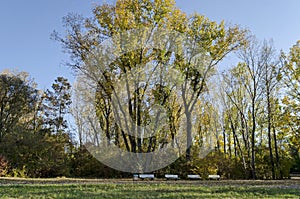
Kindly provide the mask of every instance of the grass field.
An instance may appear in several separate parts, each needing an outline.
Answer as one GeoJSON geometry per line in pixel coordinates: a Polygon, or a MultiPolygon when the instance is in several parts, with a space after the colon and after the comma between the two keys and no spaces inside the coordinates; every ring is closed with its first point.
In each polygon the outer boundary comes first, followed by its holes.
{"type": "Polygon", "coordinates": [[[0,197],[3,198],[300,198],[300,180],[270,181],[195,181],[146,181],[118,180],[100,180],[66,179],[18,179],[0,178],[0,197]]]}

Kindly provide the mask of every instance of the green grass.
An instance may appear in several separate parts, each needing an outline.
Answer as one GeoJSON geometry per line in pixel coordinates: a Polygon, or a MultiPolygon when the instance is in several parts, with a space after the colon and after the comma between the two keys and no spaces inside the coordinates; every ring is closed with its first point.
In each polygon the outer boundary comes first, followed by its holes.
{"type": "Polygon", "coordinates": [[[174,183],[158,182],[146,182],[138,183],[130,181],[90,183],[63,183],[59,182],[57,183],[53,182],[43,184],[39,183],[23,184],[12,182],[14,183],[4,183],[0,185],[0,198],[27,198],[25,199],[33,198],[299,198],[300,194],[300,189],[294,188],[263,187],[236,185],[231,185],[217,184],[209,185],[201,183],[182,183],[178,182],[174,183]]]}

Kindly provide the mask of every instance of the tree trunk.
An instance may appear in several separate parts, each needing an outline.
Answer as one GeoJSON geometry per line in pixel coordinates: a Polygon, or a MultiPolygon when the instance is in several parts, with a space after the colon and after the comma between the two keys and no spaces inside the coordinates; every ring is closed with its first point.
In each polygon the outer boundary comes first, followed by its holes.
{"type": "MultiPolygon", "coordinates": [[[[232,142],[231,138],[231,134],[229,131],[228,138],[228,149],[230,160],[232,158],[232,154],[231,143],[232,142]]],[[[235,144],[234,142],[234,146],[235,148],[235,144]]]]}
{"type": "Polygon", "coordinates": [[[137,90],[137,141],[138,149],[138,153],[142,153],[143,152],[142,149],[142,141],[141,134],[142,122],[141,111],[142,105],[141,107],[142,99],[141,101],[140,96],[139,87],[137,90]]]}
{"type": "Polygon", "coordinates": [[[275,169],[273,153],[272,149],[272,145],[271,128],[271,119],[272,115],[271,114],[270,94],[267,90],[267,111],[268,117],[267,115],[268,119],[268,141],[269,149],[270,159],[272,175],[272,179],[275,180],[276,176],[275,178],[275,169]]]}
{"type": "Polygon", "coordinates": [[[188,109],[187,111],[186,109],[185,115],[186,113],[187,130],[186,128],[187,132],[187,145],[186,156],[186,160],[187,162],[191,161],[191,153],[192,137],[192,127],[191,114],[188,109]]]}
{"type": "Polygon", "coordinates": [[[233,123],[231,119],[230,118],[230,122],[233,134],[235,146],[235,156],[236,158],[238,154],[237,150],[238,151],[240,151],[241,159],[242,157],[243,168],[245,176],[249,176],[247,174],[247,166],[245,158],[239,142],[238,137],[237,137],[235,128],[233,123]],[[238,147],[238,150],[237,149],[238,147]]]}
{"type": "Polygon", "coordinates": [[[280,163],[280,159],[278,150],[277,139],[276,130],[274,125],[272,128],[273,129],[274,145],[275,150],[276,162],[276,166],[279,170],[280,174],[279,178],[282,179],[283,177],[282,168],[281,170],[280,163]]]}
{"type": "Polygon", "coordinates": [[[225,127],[223,130],[223,140],[224,144],[223,142],[223,148],[225,157],[226,159],[226,152],[227,154],[226,147],[226,138],[225,127]]]}
{"type": "Polygon", "coordinates": [[[251,142],[251,162],[252,178],[255,179],[256,179],[256,175],[255,160],[255,138],[256,124],[255,107],[255,101],[256,100],[252,99],[252,125],[251,142]]]}

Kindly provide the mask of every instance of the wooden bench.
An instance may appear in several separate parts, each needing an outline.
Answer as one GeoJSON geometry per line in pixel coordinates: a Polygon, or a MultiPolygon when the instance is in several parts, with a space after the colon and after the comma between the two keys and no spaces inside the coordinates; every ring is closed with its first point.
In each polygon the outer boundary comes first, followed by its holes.
{"type": "Polygon", "coordinates": [[[213,180],[220,180],[220,175],[208,175],[208,179],[213,180]]]}
{"type": "Polygon", "coordinates": [[[139,174],[139,178],[143,180],[146,179],[154,180],[154,174],[139,174]]]}
{"type": "Polygon", "coordinates": [[[187,175],[187,178],[193,180],[200,180],[201,179],[200,175],[195,174],[194,174],[187,175]]]}
{"type": "Polygon", "coordinates": [[[179,179],[178,175],[170,174],[165,174],[165,178],[168,180],[178,180],[179,179]]]}

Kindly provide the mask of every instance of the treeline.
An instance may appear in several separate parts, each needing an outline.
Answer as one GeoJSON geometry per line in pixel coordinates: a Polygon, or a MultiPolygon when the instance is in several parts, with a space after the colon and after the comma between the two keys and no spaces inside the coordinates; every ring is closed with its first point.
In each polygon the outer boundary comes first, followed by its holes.
{"type": "MultiPolygon", "coordinates": [[[[91,19],[71,14],[63,19],[67,35],[53,34],[53,38],[61,43],[72,59],[69,64],[77,74],[77,80],[72,90],[67,80],[62,77],[56,79],[51,89],[43,92],[37,90],[32,81],[22,73],[1,75],[0,123],[1,127],[0,147],[2,175],[41,177],[68,176],[75,177],[126,177],[133,168],[124,166],[123,172],[111,169],[122,167],[121,155],[109,150],[114,146],[130,154],[147,154],[163,152],[170,149],[179,159],[165,168],[155,170],[156,174],[174,173],[183,176],[193,173],[203,176],[210,174],[218,174],[225,178],[234,179],[281,179],[289,177],[290,172],[300,172],[300,124],[299,119],[300,85],[300,42],[296,43],[288,52],[277,52],[270,41],[259,42],[250,32],[239,27],[215,22],[199,14],[188,15],[177,8],[173,0],[119,0],[115,5],[105,4],[95,7],[91,19]],[[105,151],[106,155],[103,160],[110,163],[106,166],[99,162],[101,151],[105,151]],[[236,57],[237,62],[232,63],[224,62],[225,57],[229,55],[236,57]],[[228,70],[218,71],[220,63],[228,65],[228,70]],[[72,114],[73,120],[66,120],[72,114]]],[[[169,160],[166,155],[147,163],[159,165],[169,160]]],[[[140,168],[140,173],[145,171],[138,161],[131,161],[129,166],[140,168]]]]}
{"type": "Polygon", "coordinates": [[[26,72],[17,72],[3,71],[0,76],[0,131],[1,174],[15,176],[30,176],[37,177],[41,176],[60,175],[68,168],[64,165],[67,164],[66,147],[71,148],[72,144],[69,135],[66,130],[67,128],[67,122],[65,119],[70,102],[70,85],[67,80],[61,77],[56,80],[52,89],[43,92],[37,89],[35,84],[26,72]]]}
{"type": "MultiPolygon", "coordinates": [[[[58,77],[53,83],[51,88],[44,91],[38,89],[36,84],[29,76],[26,72],[15,72],[6,70],[0,73],[0,155],[0,176],[25,177],[55,177],[59,176],[78,177],[113,177],[112,172],[94,158],[82,147],[78,148],[76,136],[72,131],[72,126],[69,120],[71,107],[71,86],[67,79],[63,77],[58,77]]],[[[114,176],[118,173],[114,171],[114,176]]]]}

